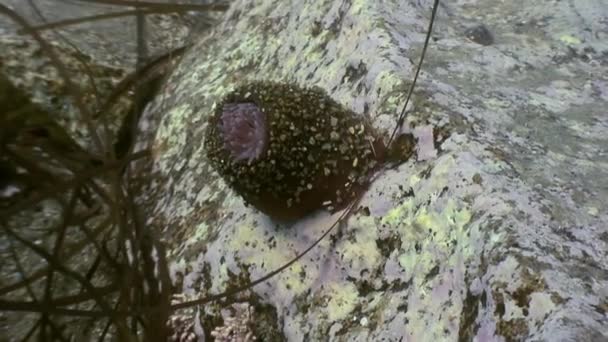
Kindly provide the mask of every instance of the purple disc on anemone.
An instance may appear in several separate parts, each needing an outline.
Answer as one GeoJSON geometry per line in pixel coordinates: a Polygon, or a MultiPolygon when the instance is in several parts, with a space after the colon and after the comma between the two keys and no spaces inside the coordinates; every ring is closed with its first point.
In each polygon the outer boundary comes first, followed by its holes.
{"type": "Polygon", "coordinates": [[[219,129],[223,137],[224,147],[230,154],[234,161],[239,162],[244,161],[251,162],[260,158],[265,151],[268,143],[268,130],[266,116],[255,103],[227,103],[223,107],[219,124],[219,129]]]}

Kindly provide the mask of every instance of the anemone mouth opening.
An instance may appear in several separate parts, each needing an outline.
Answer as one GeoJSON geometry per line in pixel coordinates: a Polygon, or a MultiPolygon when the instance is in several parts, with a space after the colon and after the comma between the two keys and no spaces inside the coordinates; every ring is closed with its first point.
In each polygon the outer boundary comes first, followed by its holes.
{"type": "Polygon", "coordinates": [[[219,129],[223,137],[224,147],[229,153],[235,162],[251,162],[261,158],[265,151],[268,143],[268,129],[266,116],[255,103],[228,103],[223,106],[219,124],[219,129]]]}

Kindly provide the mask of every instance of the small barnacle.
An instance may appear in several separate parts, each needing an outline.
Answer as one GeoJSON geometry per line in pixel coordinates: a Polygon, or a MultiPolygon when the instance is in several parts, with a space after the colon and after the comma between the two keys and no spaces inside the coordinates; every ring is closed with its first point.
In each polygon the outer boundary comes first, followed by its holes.
{"type": "Polygon", "coordinates": [[[250,204],[273,218],[284,220],[296,219],[324,206],[327,202],[346,204],[350,198],[363,190],[367,182],[353,182],[354,179],[366,179],[384,153],[385,147],[365,118],[341,106],[319,88],[304,88],[291,84],[260,82],[253,82],[238,87],[219,102],[210,118],[205,137],[206,152],[211,164],[227,183],[250,204]],[[359,128],[359,134],[353,135],[354,127],[359,128]]]}

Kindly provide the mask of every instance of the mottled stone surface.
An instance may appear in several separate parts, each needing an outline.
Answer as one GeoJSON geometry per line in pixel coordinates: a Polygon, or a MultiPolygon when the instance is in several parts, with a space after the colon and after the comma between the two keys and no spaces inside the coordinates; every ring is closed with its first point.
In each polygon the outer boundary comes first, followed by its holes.
{"type": "MultiPolygon", "coordinates": [[[[424,156],[381,174],[364,196],[359,209],[341,229],[282,274],[254,288],[255,295],[276,309],[280,331],[287,340],[487,341],[599,341],[608,340],[608,112],[608,30],[606,26],[608,10],[599,0],[487,3],[474,1],[445,2],[440,9],[436,27],[407,126],[431,126],[446,138],[434,155],[427,146],[417,148],[424,156]],[[494,38],[488,46],[468,39],[466,30],[482,24],[494,38]]],[[[141,123],[141,146],[153,147],[152,171],[140,199],[149,214],[149,223],[162,230],[170,243],[174,274],[183,274],[183,291],[190,295],[222,292],[240,276],[254,280],[288,261],[330,226],[337,216],[319,212],[288,227],[279,227],[264,215],[243,205],[242,199],[228,189],[204,158],[203,134],[207,117],[213,112],[214,103],[242,81],[264,80],[322,87],[339,103],[370,118],[377,129],[387,131],[393,126],[420,52],[430,10],[430,1],[417,2],[361,0],[343,1],[241,1],[236,1],[221,25],[188,52],[141,123]]]]}
{"type": "MultiPolygon", "coordinates": [[[[79,87],[85,104],[93,112],[98,109],[120,80],[135,69],[137,53],[137,36],[134,16],[123,17],[79,23],[51,30],[42,30],[40,34],[52,48],[66,68],[73,83],[79,87]]],[[[23,28],[6,16],[0,14],[0,71],[17,87],[28,95],[31,101],[54,114],[52,119],[74,139],[83,146],[91,148],[92,140],[85,121],[70,97],[70,92],[64,80],[49,59],[45,50],[29,35],[21,32],[23,28]]],[[[87,17],[126,10],[122,6],[49,0],[40,0],[32,2],[19,0],[1,0],[0,3],[12,9],[33,26],[59,22],[63,20],[87,17]]],[[[146,43],[148,56],[156,56],[184,44],[191,29],[176,15],[169,16],[147,15],[146,35],[142,38],[146,43]]],[[[118,130],[130,101],[121,97],[103,119],[113,135],[118,130]]],[[[102,121],[95,115],[95,123],[102,121]]]]}

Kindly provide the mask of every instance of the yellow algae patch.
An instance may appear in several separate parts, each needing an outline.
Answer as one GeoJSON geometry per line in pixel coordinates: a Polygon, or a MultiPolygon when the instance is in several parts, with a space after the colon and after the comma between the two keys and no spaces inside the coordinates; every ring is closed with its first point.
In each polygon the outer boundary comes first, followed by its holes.
{"type": "Polygon", "coordinates": [[[488,109],[494,109],[509,108],[511,104],[509,102],[495,98],[491,98],[484,100],[484,103],[488,109]]]}
{"type": "Polygon", "coordinates": [[[187,239],[183,244],[184,247],[188,247],[201,241],[208,238],[209,230],[207,223],[203,222],[202,222],[195,226],[191,231],[193,233],[189,235],[187,239]]]}
{"type": "MultiPolygon", "coordinates": [[[[228,244],[229,250],[237,252],[239,261],[245,264],[255,265],[268,272],[272,271],[287,263],[294,257],[295,252],[289,249],[281,248],[269,248],[265,242],[264,237],[260,230],[252,226],[246,225],[242,225],[237,228],[228,244]]],[[[308,289],[309,285],[305,280],[306,272],[301,262],[297,261],[293,265],[276,276],[276,282],[280,291],[289,292],[294,295],[302,293],[308,289]]],[[[277,235],[275,237],[277,246],[284,246],[289,244],[284,239],[277,235]]]]}
{"type": "Polygon", "coordinates": [[[321,31],[318,36],[314,37],[310,34],[309,30],[298,30],[297,34],[306,38],[303,39],[309,41],[299,53],[289,54],[288,59],[284,63],[286,69],[293,69],[297,70],[298,65],[305,63],[309,65],[319,64],[323,55],[323,46],[331,39],[331,35],[329,31],[321,31]]]}
{"type": "Polygon", "coordinates": [[[437,262],[446,261],[437,259],[443,259],[450,254],[452,244],[457,243],[462,256],[467,257],[471,255],[472,250],[469,246],[467,234],[465,227],[472,217],[469,210],[465,208],[459,210],[454,200],[449,200],[440,213],[423,207],[414,213],[411,208],[413,204],[411,200],[393,209],[383,218],[383,222],[389,223],[397,227],[402,239],[402,248],[406,251],[398,259],[400,264],[408,272],[412,272],[413,268],[422,272],[433,267],[437,262]]]}
{"type": "Polygon", "coordinates": [[[415,223],[424,227],[433,227],[437,225],[436,218],[435,216],[428,213],[426,207],[422,207],[416,214],[415,223]]]}
{"type": "Polygon", "coordinates": [[[558,39],[561,41],[569,45],[576,45],[581,44],[581,40],[571,35],[563,35],[558,39]]]}
{"type": "Polygon", "coordinates": [[[599,209],[598,211],[597,207],[589,207],[587,211],[587,213],[595,217],[597,217],[599,213],[599,209]]]}
{"type": "Polygon", "coordinates": [[[435,261],[431,258],[425,257],[424,255],[420,255],[413,250],[402,254],[398,257],[398,261],[400,265],[406,272],[406,277],[405,281],[408,281],[416,274],[426,275],[435,265],[435,261]]]}
{"type": "MultiPolygon", "coordinates": [[[[468,208],[460,206],[456,200],[448,199],[444,202],[421,206],[420,210],[412,211],[412,205],[407,202],[401,205],[401,214],[408,216],[402,218],[401,222],[411,222],[411,224],[402,224],[396,227],[402,239],[402,253],[398,258],[399,265],[405,270],[405,281],[412,283],[408,304],[411,309],[406,314],[409,321],[408,328],[412,340],[433,340],[445,336],[445,327],[453,326],[462,309],[461,300],[455,290],[462,286],[462,279],[454,275],[463,273],[467,259],[471,257],[474,252],[470,241],[476,237],[468,236],[469,230],[475,235],[473,228],[469,229],[468,225],[472,216],[468,208]]],[[[399,220],[394,216],[391,220],[399,220]]],[[[397,216],[395,211],[392,215],[397,216]]]]}
{"type": "Polygon", "coordinates": [[[404,80],[395,72],[390,70],[386,70],[378,73],[374,80],[374,91],[381,89],[382,93],[378,98],[386,98],[382,108],[384,112],[393,112],[397,110],[402,103],[404,94],[402,95],[396,96],[392,93],[393,91],[401,88],[405,88],[404,80]]]}
{"type": "Polygon", "coordinates": [[[410,177],[408,182],[411,187],[412,187],[418,184],[421,180],[421,178],[417,175],[415,174],[410,177]]]}
{"type": "Polygon", "coordinates": [[[352,283],[333,283],[329,286],[327,294],[329,298],[327,304],[327,312],[329,321],[344,320],[354,309],[358,301],[358,291],[352,283]]]}
{"type": "Polygon", "coordinates": [[[360,228],[356,232],[354,241],[347,240],[338,247],[338,252],[342,255],[344,260],[351,262],[351,269],[358,270],[366,269],[371,270],[377,267],[381,259],[381,255],[376,243],[378,236],[378,231],[373,217],[368,217],[364,216],[358,218],[357,222],[353,222],[352,226],[360,228]]]}
{"type": "Polygon", "coordinates": [[[354,14],[358,14],[367,6],[369,6],[369,1],[365,0],[355,0],[352,4],[350,10],[351,13],[354,14]]]}
{"type": "Polygon", "coordinates": [[[182,152],[183,149],[186,144],[186,134],[176,134],[176,132],[184,131],[187,124],[187,120],[180,119],[190,114],[192,108],[188,105],[183,105],[181,106],[174,107],[167,112],[163,121],[164,124],[159,125],[156,135],[156,139],[152,148],[152,154],[158,158],[158,162],[161,163],[165,160],[173,160],[171,157],[182,152]]]}
{"type": "Polygon", "coordinates": [[[414,209],[414,204],[413,200],[409,199],[403,203],[403,204],[392,209],[383,217],[381,223],[389,225],[394,227],[401,225],[410,225],[411,223],[412,212],[414,209]]]}
{"type": "MultiPolygon", "coordinates": [[[[454,169],[455,164],[455,160],[451,155],[444,158],[439,158],[436,163],[434,167],[432,172],[435,177],[442,175],[446,175],[450,173],[450,171],[454,169]]],[[[440,177],[441,183],[445,183],[445,179],[440,177]]]]}

